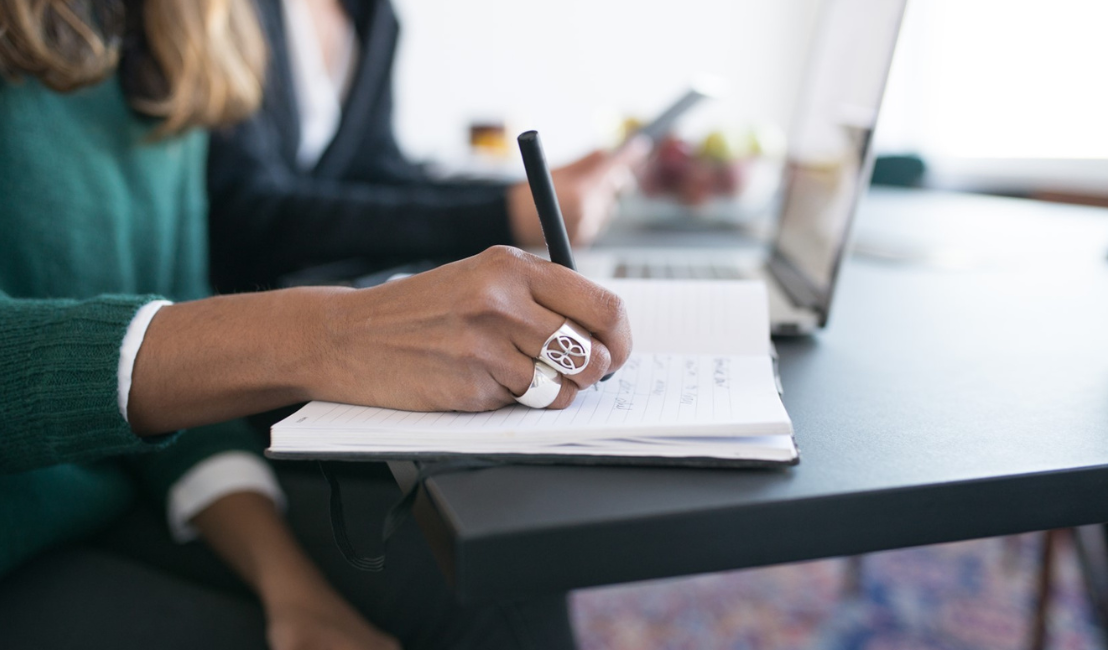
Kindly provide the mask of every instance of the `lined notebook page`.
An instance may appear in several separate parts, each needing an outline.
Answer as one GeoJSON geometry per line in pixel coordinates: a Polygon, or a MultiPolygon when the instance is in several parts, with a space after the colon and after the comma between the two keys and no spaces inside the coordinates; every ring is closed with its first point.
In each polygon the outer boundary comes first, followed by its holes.
{"type": "Polygon", "coordinates": [[[682,354],[769,355],[770,329],[766,288],[762,281],[664,280],[633,279],[605,281],[601,284],[619,295],[626,304],[632,332],[635,352],[668,352],[682,354]]]}
{"type": "Polygon", "coordinates": [[[356,443],[376,433],[389,433],[400,442],[455,440],[468,436],[476,443],[525,438],[543,441],[665,433],[671,430],[675,436],[747,435],[790,434],[789,420],[774,387],[770,357],[647,353],[634,355],[613,378],[579,394],[573,404],[564,410],[537,410],[517,405],[482,413],[425,413],[317,402],[312,403],[274,427],[274,433],[290,430],[328,432],[335,443],[352,438],[356,443]]]}

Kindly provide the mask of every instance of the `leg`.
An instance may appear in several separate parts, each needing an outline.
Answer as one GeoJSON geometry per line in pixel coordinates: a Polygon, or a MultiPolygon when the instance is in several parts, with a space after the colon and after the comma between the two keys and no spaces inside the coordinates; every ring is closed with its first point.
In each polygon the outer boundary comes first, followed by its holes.
{"type": "MultiPolygon", "coordinates": [[[[576,647],[569,623],[566,595],[530,601],[478,607],[462,607],[455,600],[417,525],[410,518],[388,543],[386,569],[379,573],[362,572],[349,567],[334,544],[328,513],[328,494],[324,480],[310,464],[304,463],[277,464],[278,473],[289,499],[289,518],[299,540],[337,589],[376,625],[398,637],[407,649],[448,648],[479,648],[570,649],[576,647]]],[[[356,547],[371,548],[370,540],[380,529],[380,518],[401,494],[385,465],[380,463],[337,463],[333,464],[342,484],[347,518],[356,547]]]]}
{"type": "MultiPolygon", "coordinates": [[[[276,470],[289,499],[289,522],[304,549],[337,590],[374,624],[399,638],[406,649],[449,648],[489,648],[573,649],[575,645],[568,618],[567,600],[564,595],[524,602],[468,608],[457,605],[415,522],[409,519],[389,542],[388,565],[383,573],[366,573],[351,568],[335,546],[329,520],[327,487],[314,465],[310,463],[276,463],[276,470]]],[[[192,583],[247,599],[254,598],[249,589],[200,541],[180,546],[170,539],[165,522],[155,509],[143,503],[94,540],[98,548],[129,560],[138,561],[192,583]]],[[[380,530],[380,518],[401,494],[385,465],[380,463],[335,463],[345,494],[344,502],[354,541],[359,548],[369,548],[369,537],[380,530]]]]}
{"type": "Polygon", "coordinates": [[[80,648],[124,650],[158,648],[165,650],[221,649],[265,649],[264,620],[261,610],[251,601],[201,587],[145,565],[103,551],[87,548],[71,548],[45,553],[0,581],[0,645],[7,650],[80,648]]]}
{"type": "Polygon", "coordinates": [[[152,504],[142,501],[134,505],[131,511],[91,539],[89,544],[101,551],[160,570],[188,582],[254,602],[258,599],[250,588],[202,541],[196,540],[186,544],[175,543],[170,537],[166,520],[152,504]]]}

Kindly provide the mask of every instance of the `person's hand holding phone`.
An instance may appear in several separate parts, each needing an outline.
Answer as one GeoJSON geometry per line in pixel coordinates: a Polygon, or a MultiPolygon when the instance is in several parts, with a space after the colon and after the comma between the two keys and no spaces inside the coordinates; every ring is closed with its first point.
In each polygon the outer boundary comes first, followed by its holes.
{"type": "MultiPolygon", "coordinates": [[[[597,150],[572,163],[552,171],[553,181],[569,237],[573,246],[584,246],[590,244],[602,229],[613,212],[619,193],[633,182],[635,172],[647,159],[651,149],[651,141],[645,137],[634,137],[616,151],[597,150]]],[[[521,183],[511,187],[507,195],[511,229],[517,244],[524,247],[538,247],[544,244],[540,223],[528,183],[521,183]]]]}

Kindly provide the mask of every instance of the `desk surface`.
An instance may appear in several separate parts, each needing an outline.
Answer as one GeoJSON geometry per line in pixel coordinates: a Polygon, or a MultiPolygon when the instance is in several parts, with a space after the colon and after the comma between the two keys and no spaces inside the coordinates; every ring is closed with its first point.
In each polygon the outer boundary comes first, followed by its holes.
{"type": "MultiPolygon", "coordinates": [[[[1015,200],[919,192],[873,191],[861,211],[855,256],[845,265],[829,328],[812,338],[778,341],[785,402],[803,455],[800,466],[782,471],[508,466],[430,478],[414,512],[460,599],[473,602],[596,585],[779,563],[1104,521],[1107,516],[1106,211],[1015,200]]],[[[397,463],[393,469],[402,485],[411,482],[411,466],[397,463]]],[[[706,235],[677,235],[675,241],[694,244],[706,235]]],[[[634,238],[662,244],[664,234],[634,238]]]]}

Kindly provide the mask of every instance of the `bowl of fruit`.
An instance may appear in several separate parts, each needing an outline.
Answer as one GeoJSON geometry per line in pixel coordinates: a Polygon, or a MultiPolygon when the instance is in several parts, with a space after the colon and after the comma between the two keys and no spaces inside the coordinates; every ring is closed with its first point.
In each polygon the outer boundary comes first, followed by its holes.
{"type": "Polygon", "coordinates": [[[775,189],[775,157],[779,155],[782,146],[773,133],[754,127],[735,137],[724,130],[713,130],[695,141],[671,133],[656,144],[647,163],[640,171],[637,178],[639,190],[632,206],[645,220],[680,223],[743,222],[760,211],[775,189]]]}
{"type": "Polygon", "coordinates": [[[666,136],[655,148],[648,165],[639,179],[639,185],[646,196],[668,198],[686,206],[701,206],[713,199],[739,196],[746,186],[753,157],[737,157],[733,155],[731,147],[726,136],[720,132],[711,132],[696,146],[675,135],[666,136]]]}

